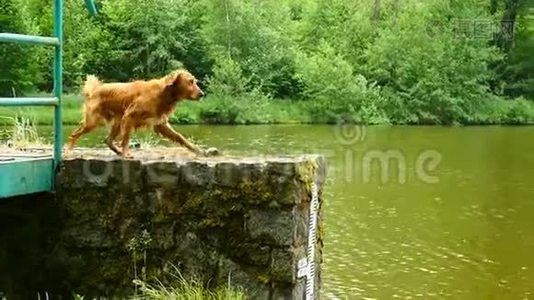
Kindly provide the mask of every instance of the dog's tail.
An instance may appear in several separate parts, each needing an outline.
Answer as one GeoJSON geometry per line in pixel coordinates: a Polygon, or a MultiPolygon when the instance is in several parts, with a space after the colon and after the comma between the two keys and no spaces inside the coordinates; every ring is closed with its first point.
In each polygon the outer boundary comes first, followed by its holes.
{"type": "Polygon", "coordinates": [[[88,75],[83,88],[83,93],[86,98],[87,99],[91,97],[95,89],[101,85],[103,83],[94,75],[88,75]]]}

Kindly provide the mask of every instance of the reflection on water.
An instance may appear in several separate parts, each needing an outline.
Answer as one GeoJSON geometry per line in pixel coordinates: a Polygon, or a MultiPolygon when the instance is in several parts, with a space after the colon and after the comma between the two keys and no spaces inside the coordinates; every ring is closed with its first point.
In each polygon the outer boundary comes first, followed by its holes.
{"type": "MultiPolygon", "coordinates": [[[[329,164],[328,179],[324,197],[325,231],[323,294],[326,298],[373,299],[432,299],[530,299],[534,297],[534,200],[534,130],[528,127],[516,128],[489,127],[451,128],[425,127],[382,127],[358,128],[357,137],[334,126],[314,126],[184,126],[176,128],[202,145],[217,147],[227,152],[257,154],[319,152],[326,156],[329,164]],[[436,179],[435,183],[425,180],[425,176],[436,179]],[[380,166],[380,159],[391,163],[380,166]]],[[[100,145],[106,132],[99,131],[84,137],[81,141],[82,146],[100,145]]],[[[49,133],[51,128],[42,128],[43,133],[49,133]]]]}

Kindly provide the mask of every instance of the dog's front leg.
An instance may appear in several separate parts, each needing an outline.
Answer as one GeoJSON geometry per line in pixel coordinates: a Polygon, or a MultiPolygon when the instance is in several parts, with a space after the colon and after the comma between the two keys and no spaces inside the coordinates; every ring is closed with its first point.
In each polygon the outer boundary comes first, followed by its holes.
{"type": "Polygon", "coordinates": [[[184,137],[179,133],[174,130],[171,125],[167,122],[163,124],[154,125],[154,129],[156,133],[158,133],[174,142],[178,143],[183,146],[187,148],[191,151],[198,155],[202,155],[203,153],[200,149],[191,143],[184,137]]]}
{"type": "Polygon", "coordinates": [[[114,152],[118,155],[122,154],[118,147],[114,144],[114,142],[117,137],[120,133],[121,127],[121,119],[115,119],[111,121],[113,122],[112,123],[110,131],[108,135],[104,141],[107,146],[114,152]]]}

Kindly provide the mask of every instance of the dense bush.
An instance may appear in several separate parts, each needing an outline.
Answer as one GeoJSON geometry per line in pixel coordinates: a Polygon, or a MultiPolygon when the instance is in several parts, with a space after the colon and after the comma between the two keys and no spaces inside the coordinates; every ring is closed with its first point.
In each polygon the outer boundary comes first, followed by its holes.
{"type": "MultiPolygon", "coordinates": [[[[430,1],[424,6],[412,1],[412,6],[399,13],[397,25],[379,29],[375,41],[363,54],[367,63],[362,67],[363,73],[371,80],[388,90],[388,109],[394,122],[410,121],[424,123],[444,123],[449,124],[464,119],[475,111],[482,101],[490,96],[487,83],[493,75],[488,65],[499,59],[497,51],[483,40],[474,40],[457,34],[452,26],[439,19],[442,3],[434,4],[430,1]]],[[[455,13],[449,7],[450,14],[455,13]]]]}
{"type": "Polygon", "coordinates": [[[385,102],[380,93],[379,88],[371,84],[360,74],[355,74],[351,65],[326,44],[322,44],[318,51],[308,55],[303,55],[297,59],[297,76],[304,85],[304,98],[311,103],[310,110],[314,119],[325,122],[340,121],[336,118],[344,118],[348,121],[353,120],[370,123],[383,123],[388,121],[384,109],[385,102]]]}
{"type": "MultiPolygon", "coordinates": [[[[31,74],[35,69],[29,50],[22,45],[12,44],[0,44],[0,96],[13,96],[31,87],[31,82],[32,78],[31,74]]],[[[25,25],[22,21],[22,14],[16,0],[3,0],[0,4],[0,32],[12,32],[19,33],[23,32],[27,29],[25,25]]]]}

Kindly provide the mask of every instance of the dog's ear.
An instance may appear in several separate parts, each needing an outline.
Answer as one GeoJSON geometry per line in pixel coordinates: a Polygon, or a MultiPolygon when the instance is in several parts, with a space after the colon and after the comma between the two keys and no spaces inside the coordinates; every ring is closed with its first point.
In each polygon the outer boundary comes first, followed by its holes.
{"type": "Polygon", "coordinates": [[[178,85],[180,82],[183,76],[183,72],[179,71],[175,71],[170,74],[166,76],[165,83],[167,86],[178,85]]]}

